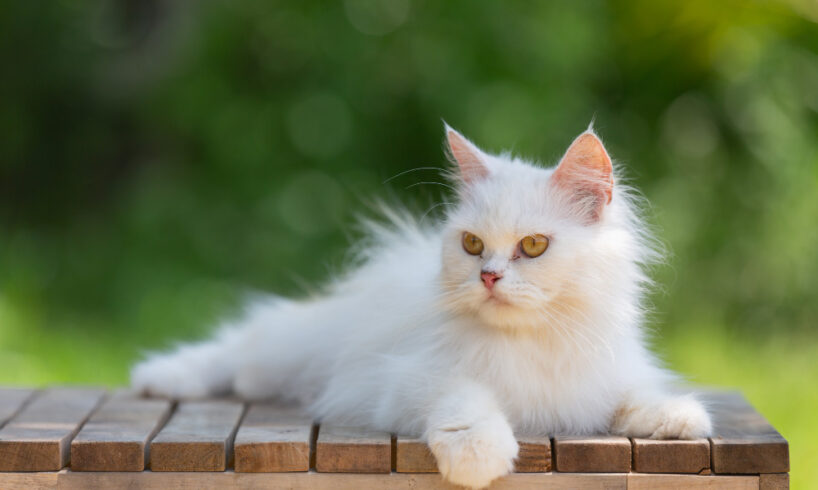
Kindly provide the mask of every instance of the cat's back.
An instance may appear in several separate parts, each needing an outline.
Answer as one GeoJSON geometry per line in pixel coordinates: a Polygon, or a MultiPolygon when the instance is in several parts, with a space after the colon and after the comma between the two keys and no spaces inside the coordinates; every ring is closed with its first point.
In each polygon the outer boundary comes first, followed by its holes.
{"type": "Polygon", "coordinates": [[[440,270],[441,230],[436,224],[423,225],[410,219],[403,220],[370,230],[372,240],[360,251],[364,257],[363,264],[338,285],[341,291],[366,296],[372,308],[377,309],[380,301],[388,303],[382,306],[398,306],[394,302],[403,303],[402,299],[418,298],[419,295],[426,297],[435,295],[437,279],[440,270]]]}

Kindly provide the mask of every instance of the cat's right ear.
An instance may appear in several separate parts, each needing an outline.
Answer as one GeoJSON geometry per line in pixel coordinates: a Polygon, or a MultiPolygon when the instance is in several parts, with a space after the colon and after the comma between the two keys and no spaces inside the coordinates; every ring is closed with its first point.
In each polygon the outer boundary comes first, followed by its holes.
{"type": "Polygon", "coordinates": [[[452,161],[457,164],[460,171],[460,175],[464,182],[469,183],[485,178],[489,175],[489,171],[486,165],[486,155],[478,148],[457,131],[444,123],[445,127],[447,145],[446,146],[447,154],[452,161]]]}

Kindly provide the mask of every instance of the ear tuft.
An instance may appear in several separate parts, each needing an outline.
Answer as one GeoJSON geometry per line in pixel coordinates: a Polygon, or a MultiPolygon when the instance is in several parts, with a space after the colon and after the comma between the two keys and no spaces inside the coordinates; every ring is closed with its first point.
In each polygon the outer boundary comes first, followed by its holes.
{"type": "Polygon", "coordinates": [[[574,203],[581,205],[589,222],[595,222],[600,219],[605,206],[611,202],[613,187],[613,170],[611,160],[601,141],[590,127],[586,131],[577,137],[569,147],[551,178],[553,183],[565,191],[569,192],[574,203]]]}
{"type": "Polygon", "coordinates": [[[488,176],[489,172],[485,162],[485,155],[473,144],[464,137],[458,132],[446,124],[445,126],[448,152],[452,160],[458,165],[462,179],[467,183],[470,183],[488,176]]]}

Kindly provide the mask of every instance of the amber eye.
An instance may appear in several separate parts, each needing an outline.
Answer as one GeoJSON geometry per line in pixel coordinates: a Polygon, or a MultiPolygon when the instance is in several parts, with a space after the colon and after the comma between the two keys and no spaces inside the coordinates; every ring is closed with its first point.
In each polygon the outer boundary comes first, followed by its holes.
{"type": "Polygon", "coordinates": [[[478,255],[482,253],[484,249],[484,245],[481,239],[475,235],[469,232],[464,232],[462,238],[462,246],[466,252],[472,255],[478,255]]]}
{"type": "Polygon", "coordinates": [[[546,236],[538,234],[538,235],[527,236],[522,239],[519,246],[525,255],[531,258],[537,257],[543,254],[549,246],[549,240],[546,236]]]}

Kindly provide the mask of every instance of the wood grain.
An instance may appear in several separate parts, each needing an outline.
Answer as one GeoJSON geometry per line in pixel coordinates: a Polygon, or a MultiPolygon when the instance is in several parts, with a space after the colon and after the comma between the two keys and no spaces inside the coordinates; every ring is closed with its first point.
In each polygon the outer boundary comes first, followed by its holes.
{"type": "Polygon", "coordinates": [[[763,474],[759,475],[759,490],[789,490],[789,473],[773,473],[771,474],[763,474]]]}
{"type": "Polygon", "coordinates": [[[148,457],[149,442],[165,422],[170,414],[172,406],[171,401],[160,399],[145,399],[132,394],[119,393],[107,400],[90,418],[71,443],[71,467],[73,471],[140,471],[144,470],[148,457]]]}
{"type": "Polygon", "coordinates": [[[34,394],[36,390],[24,388],[8,388],[4,387],[0,389],[0,427],[4,426],[6,422],[14,416],[34,394]]]}
{"type": "Polygon", "coordinates": [[[306,471],[310,470],[311,435],[313,427],[312,419],[299,409],[285,408],[268,403],[264,404],[253,404],[248,410],[237,432],[234,448],[235,454],[235,472],[275,472],[306,471]]]}
{"type": "Polygon", "coordinates": [[[71,388],[62,387],[49,389],[37,396],[6,424],[0,432],[0,471],[56,471],[68,464],[70,457],[70,442],[92,411],[104,397],[105,390],[93,388],[71,388]]]}
{"type": "Polygon", "coordinates": [[[228,466],[232,457],[232,446],[235,433],[244,410],[243,404],[235,401],[221,400],[211,400],[192,402],[180,402],[175,412],[165,426],[150,444],[150,466],[153,471],[224,471],[228,466]]]}
{"type": "Polygon", "coordinates": [[[697,473],[710,468],[710,443],[708,439],[686,440],[656,440],[636,438],[632,440],[633,446],[633,470],[642,473],[697,473]]]}
{"type": "Polygon", "coordinates": [[[551,471],[551,442],[548,437],[540,436],[518,436],[519,451],[518,456],[515,462],[515,472],[546,472],[551,471]]]}
{"type": "Polygon", "coordinates": [[[631,473],[627,476],[627,490],[661,490],[702,489],[757,490],[759,486],[759,476],[751,476],[707,475],[653,474],[631,473]]]}
{"type": "Polygon", "coordinates": [[[420,438],[397,435],[396,444],[396,471],[403,473],[434,473],[438,472],[436,461],[426,442],[420,438]]]}
{"type": "Polygon", "coordinates": [[[712,392],[701,397],[708,405],[713,416],[714,430],[711,439],[712,467],[713,473],[740,474],[783,473],[789,472],[789,453],[787,441],[757,412],[751,406],[741,394],[733,392],[712,392]]]}
{"type": "MultiPolygon", "coordinates": [[[[398,436],[396,446],[396,471],[408,473],[434,473],[438,471],[435,459],[425,442],[419,438],[398,436]]],[[[546,472],[551,471],[551,445],[549,437],[539,436],[519,436],[518,441],[520,448],[515,464],[515,472],[525,473],[530,472],[546,472]]]]}
{"type": "MultiPolygon", "coordinates": [[[[73,472],[65,470],[57,473],[0,473],[0,488],[55,488],[67,490],[105,490],[113,488],[136,488],[144,490],[191,489],[235,490],[280,488],[294,490],[419,490],[424,489],[463,490],[463,487],[452,485],[442,480],[439,474],[412,474],[402,473],[380,474],[348,474],[305,472],[281,473],[237,473],[230,471],[214,473],[194,472],[162,473],[148,471],[140,472],[73,472]]],[[[491,490],[583,490],[598,489],[625,490],[628,475],[622,474],[520,473],[516,473],[496,480],[491,486],[491,490]]],[[[715,485],[707,488],[720,488],[715,485]]]]}
{"type": "Polygon", "coordinates": [[[316,447],[316,470],[320,472],[365,473],[389,473],[391,469],[391,437],[389,433],[354,427],[335,426],[322,424],[319,428],[316,447]]]}
{"type": "Polygon", "coordinates": [[[629,472],[631,465],[631,444],[628,438],[612,436],[596,437],[577,437],[559,436],[554,438],[554,445],[555,467],[557,471],[582,473],[591,472],[602,472],[606,473],[629,472]]]}

